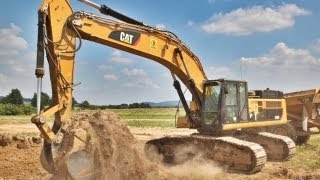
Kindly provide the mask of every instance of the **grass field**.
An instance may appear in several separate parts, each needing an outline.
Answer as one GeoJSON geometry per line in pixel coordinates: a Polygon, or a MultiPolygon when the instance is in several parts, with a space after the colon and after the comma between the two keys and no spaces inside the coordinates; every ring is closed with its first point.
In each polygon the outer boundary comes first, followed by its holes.
{"type": "MultiPolygon", "coordinates": [[[[31,123],[31,117],[34,115],[19,115],[15,116],[0,116],[0,125],[3,124],[27,124],[31,123]]],[[[46,121],[50,122],[53,122],[53,117],[51,117],[46,121]]]]}
{"type": "Polygon", "coordinates": [[[283,164],[287,167],[294,168],[300,168],[308,170],[312,170],[319,169],[320,167],[320,135],[313,135],[308,142],[308,143],[301,146],[297,146],[297,150],[295,156],[288,161],[283,164]]]}
{"type": "MultiPolygon", "coordinates": [[[[129,126],[136,127],[175,127],[175,122],[176,108],[140,108],[136,109],[113,109],[101,110],[104,111],[110,111],[115,112],[124,123],[129,126]]],[[[34,115],[21,115],[19,116],[0,116],[0,124],[27,124],[31,123],[31,117],[34,115]]],[[[77,110],[72,113],[85,112],[92,112],[94,111],[87,110],[81,111],[77,110]]],[[[180,109],[179,115],[183,115],[185,114],[183,109],[180,109]]],[[[53,116],[46,121],[51,122],[53,121],[53,116]]]]}
{"type": "MultiPolygon", "coordinates": [[[[175,126],[175,122],[176,108],[148,108],[144,109],[116,109],[110,110],[114,112],[115,112],[126,125],[134,127],[170,127],[174,128],[175,126]]],[[[179,114],[184,116],[184,112],[181,108],[179,114]]]]}

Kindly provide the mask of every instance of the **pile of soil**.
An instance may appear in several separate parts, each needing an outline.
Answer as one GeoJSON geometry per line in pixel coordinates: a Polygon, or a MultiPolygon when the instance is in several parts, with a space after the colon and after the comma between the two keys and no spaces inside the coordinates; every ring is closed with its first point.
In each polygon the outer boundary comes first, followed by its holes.
{"type": "Polygon", "coordinates": [[[41,141],[40,137],[31,137],[20,135],[15,135],[8,133],[2,133],[0,136],[0,178],[9,179],[23,179],[40,178],[44,178],[49,175],[42,167],[39,160],[39,156],[41,148],[41,141]]]}
{"type": "Polygon", "coordinates": [[[307,170],[299,168],[283,168],[282,170],[282,174],[285,178],[290,179],[320,179],[320,170],[307,170]]]}
{"type": "Polygon", "coordinates": [[[40,145],[42,141],[40,137],[38,136],[31,137],[20,135],[13,134],[7,133],[4,133],[0,134],[0,146],[4,147],[7,146],[12,145],[10,146],[15,146],[19,149],[28,149],[31,147],[40,146],[40,145]]]}
{"type": "MultiPolygon", "coordinates": [[[[134,137],[126,126],[119,119],[114,113],[98,112],[96,113],[80,113],[76,115],[64,129],[66,132],[63,140],[61,157],[65,157],[65,154],[71,154],[72,151],[70,146],[79,146],[75,142],[76,137],[86,144],[81,147],[94,154],[95,177],[98,177],[102,179],[155,179],[177,179],[176,177],[159,166],[159,165],[152,162],[145,158],[143,148],[134,137]],[[66,149],[70,151],[66,153],[66,149]]],[[[63,164],[59,168],[66,168],[67,165],[63,164]]],[[[57,177],[61,177],[60,173],[57,177]]]]}
{"type": "Polygon", "coordinates": [[[47,172],[43,169],[39,160],[39,159],[41,148],[40,146],[35,147],[31,147],[28,149],[19,149],[15,146],[10,145],[5,147],[0,147],[0,179],[4,178],[5,179],[50,179],[45,177],[50,177],[47,172]]]}

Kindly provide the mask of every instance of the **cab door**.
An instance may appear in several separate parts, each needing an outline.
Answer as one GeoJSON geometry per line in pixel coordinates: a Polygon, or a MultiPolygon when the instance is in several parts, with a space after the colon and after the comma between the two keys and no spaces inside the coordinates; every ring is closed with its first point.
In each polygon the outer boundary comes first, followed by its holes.
{"type": "Polygon", "coordinates": [[[246,82],[240,81],[225,81],[223,90],[222,115],[222,124],[234,124],[249,120],[248,119],[248,105],[247,90],[247,86],[246,82]]]}

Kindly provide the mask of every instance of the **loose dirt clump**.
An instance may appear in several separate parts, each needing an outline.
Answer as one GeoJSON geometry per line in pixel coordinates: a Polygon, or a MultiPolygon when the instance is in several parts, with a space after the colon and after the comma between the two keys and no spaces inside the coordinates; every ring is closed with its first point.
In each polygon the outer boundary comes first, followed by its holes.
{"type": "Polygon", "coordinates": [[[281,172],[282,177],[281,175],[280,177],[288,179],[303,179],[309,180],[316,179],[320,179],[320,170],[314,170],[314,171],[302,169],[300,168],[283,168],[281,172]]]}
{"type": "MultiPolygon", "coordinates": [[[[156,164],[151,162],[145,158],[141,146],[128,129],[119,119],[114,113],[105,113],[100,112],[96,113],[80,113],[71,119],[70,123],[66,129],[66,132],[63,141],[69,143],[64,143],[63,146],[69,145],[70,146],[81,146],[76,144],[74,139],[81,139],[85,144],[82,149],[84,149],[94,155],[94,173],[96,178],[98,177],[102,179],[155,179],[173,179],[174,176],[163,169],[156,164]]],[[[70,147],[64,147],[63,149],[72,151],[70,147]]],[[[75,168],[69,166],[69,171],[75,168]]],[[[62,165],[60,169],[66,167],[62,165]]],[[[69,155],[73,155],[70,152],[69,155]]]]}
{"type": "Polygon", "coordinates": [[[0,146],[7,146],[11,144],[13,142],[12,135],[8,133],[2,133],[4,134],[0,134],[0,146]]]}
{"type": "Polygon", "coordinates": [[[30,143],[31,137],[26,137],[19,135],[13,135],[8,133],[4,133],[0,135],[1,142],[0,149],[0,178],[9,179],[43,179],[48,175],[45,171],[41,166],[39,159],[40,152],[41,148],[41,145],[34,142],[30,143]]]}
{"type": "Polygon", "coordinates": [[[39,146],[40,145],[42,141],[40,137],[35,137],[37,136],[31,137],[19,135],[15,135],[8,133],[3,133],[1,134],[0,135],[0,146],[4,146],[3,147],[11,145],[15,146],[19,149],[28,149],[31,147],[39,146]]]}

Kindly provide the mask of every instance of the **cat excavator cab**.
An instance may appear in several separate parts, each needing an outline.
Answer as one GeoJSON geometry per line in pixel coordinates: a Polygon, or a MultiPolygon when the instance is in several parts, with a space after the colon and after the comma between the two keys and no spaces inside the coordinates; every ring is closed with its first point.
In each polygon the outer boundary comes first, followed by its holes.
{"type": "MultiPolygon", "coordinates": [[[[74,12],[68,0],[43,0],[38,13],[38,30],[37,63],[35,74],[38,79],[37,94],[37,114],[31,120],[38,128],[44,138],[44,143],[41,158],[42,165],[49,173],[55,173],[61,167],[66,168],[72,178],[80,177],[70,168],[70,161],[81,159],[83,167],[77,170],[84,176],[94,174],[95,168],[89,167],[94,158],[94,152],[89,152],[84,149],[89,138],[82,138],[83,146],[77,146],[75,142],[72,148],[64,149],[63,144],[68,133],[68,125],[71,120],[72,102],[72,92],[76,85],[73,81],[74,77],[74,67],[76,51],[80,50],[84,39],[143,57],[161,64],[170,70],[173,80],[173,84],[181,101],[186,113],[186,119],[191,128],[197,129],[199,133],[188,136],[164,137],[146,142],[145,150],[147,153],[151,149],[162,155],[164,163],[181,163],[199,154],[227,166],[230,171],[246,173],[253,173],[261,170],[267,160],[283,161],[291,157],[295,150],[295,143],[288,137],[259,131],[258,128],[283,124],[287,122],[286,108],[284,99],[270,99],[256,98],[249,101],[247,83],[243,81],[228,80],[224,79],[208,80],[198,57],[191,51],[189,47],[172,32],[150,26],[113,10],[105,5],[99,5],[88,0],[79,0],[99,10],[104,15],[99,15],[82,11],[74,12]],[[42,78],[44,74],[44,55],[46,53],[51,81],[53,106],[40,111],[42,78]],[[180,81],[186,86],[192,95],[192,101],[188,104],[181,89],[180,81]],[[191,150],[185,153],[184,158],[177,160],[177,153],[181,155],[180,146],[192,146],[191,150]],[[47,119],[54,114],[55,119],[52,127],[48,126],[47,119]]],[[[90,132],[84,132],[85,137],[91,136],[90,132]]],[[[72,135],[77,136],[76,129],[72,135]]]]}

